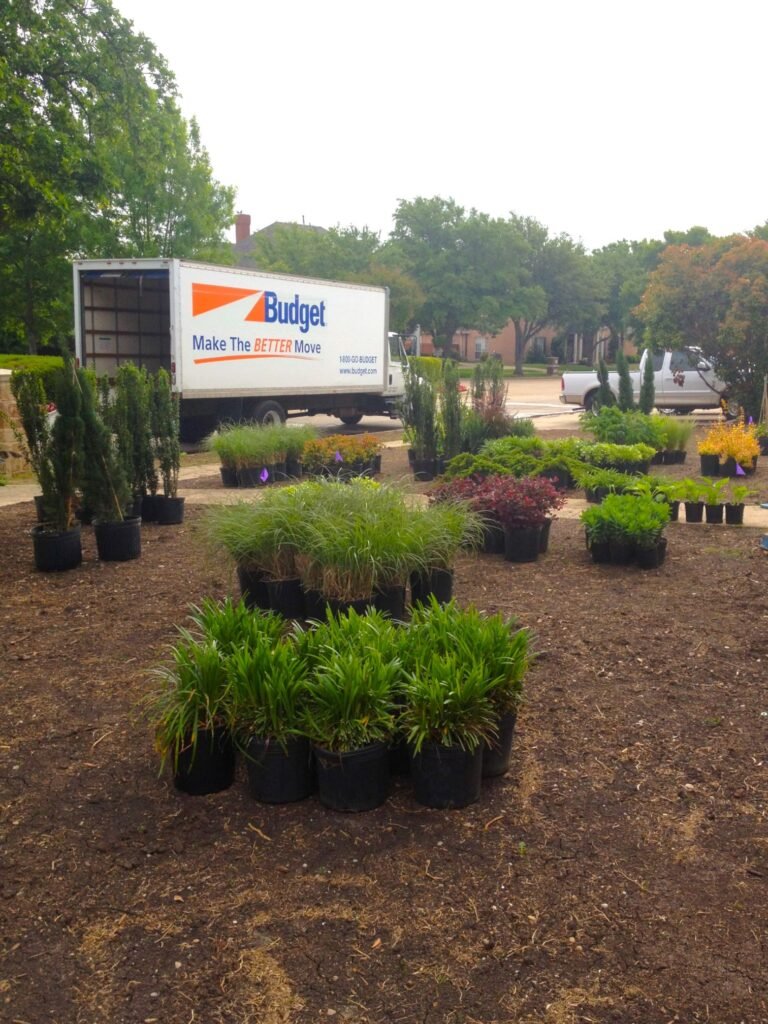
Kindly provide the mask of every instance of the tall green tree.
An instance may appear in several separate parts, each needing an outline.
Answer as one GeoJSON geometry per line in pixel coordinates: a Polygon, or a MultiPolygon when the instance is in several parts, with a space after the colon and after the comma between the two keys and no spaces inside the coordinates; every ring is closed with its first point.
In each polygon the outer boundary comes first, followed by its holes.
{"type": "Polygon", "coordinates": [[[390,325],[393,330],[404,332],[416,321],[417,314],[424,301],[424,294],[415,280],[405,272],[396,259],[386,256],[378,235],[366,228],[334,227],[327,230],[303,225],[285,224],[252,235],[253,243],[244,263],[263,270],[387,287],[390,293],[390,325]]]}
{"type": "Polygon", "coordinates": [[[516,335],[515,352],[515,374],[522,377],[525,354],[533,338],[546,329],[554,327],[579,330],[589,324],[599,323],[602,309],[599,279],[583,248],[565,235],[550,236],[547,228],[535,219],[512,214],[508,223],[519,242],[522,263],[519,269],[519,281],[515,282],[510,317],[514,323],[516,335]]]}
{"type": "Polygon", "coordinates": [[[423,328],[432,334],[437,347],[447,352],[458,329],[473,329],[496,334],[512,316],[526,242],[505,221],[491,218],[472,209],[467,211],[452,199],[421,197],[411,201],[400,200],[395,215],[395,225],[383,258],[398,264],[417,282],[426,297],[417,315],[423,328]]]}
{"type": "Polygon", "coordinates": [[[69,332],[72,317],[70,259],[86,255],[193,255],[222,242],[222,232],[232,220],[232,192],[214,181],[195,126],[186,124],[178,109],[173,76],[151,43],[116,12],[108,0],[7,0],[0,7],[0,95],[3,101],[0,122],[0,336],[15,337],[33,352],[39,344],[69,332]]]}
{"type": "Polygon", "coordinates": [[[616,358],[616,364],[618,375],[618,405],[622,412],[632,411],[635,407],[634,395],[628,362],[623,350],[621,348],[617,351],[616,358]]]}
{"type": "Polygon", "coordinates": [[[644,320],[649,338],[657,345],[672,348],[696,346],[714,363],[718,376],[727,384],[729,393],[754,419],[758,418],[765,379],[768,374],[768,241],[736,234],[729,238],[714,240],[699,246],[670,246],[665,250],[658,268],[651,276],[638,313],[644,320]]]}
{"type": "Polygon", "coordinates": [[[626,338],[631,335],[636,344],[641,339],[642,325],[634,312],[641,300],[646,287],[649,275],[656,266],[665,243],[659,241],[634,241],[620,240],[592,252],[590,260],[599,282],[599,291],[602,302],[601,321],[595,327],[607,327],[610,333],[609,351],[615,352],[622,346],[626,338]]]}

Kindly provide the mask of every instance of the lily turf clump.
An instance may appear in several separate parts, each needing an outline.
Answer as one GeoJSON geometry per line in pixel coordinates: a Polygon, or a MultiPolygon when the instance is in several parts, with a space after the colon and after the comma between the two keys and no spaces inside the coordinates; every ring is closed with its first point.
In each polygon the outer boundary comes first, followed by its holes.
{"type": "Polygon", "coordinates": [[[166,664],[153,674],[159,683],[146,702],[163,768],[169,761],[176,768],[180,753],[210,741],[212,731],[226,727],[244,750],[251,735],[273,740],[284,747],[294,737],[307,737],[327,751],[347,751],[402,735],[416,753],[427,741],[471,750],[495,735],[500,715],[520,709],[525,678],[532,659],[530,632],[498,614],[489,617],[473,607],[462,609],[453,601],[443,607],[433,600],[417,609],[410,625],[398,627],[380,613],[331,615],[323,622],[285,632],[270,614],[255,614],[229,602],[208,601],[191,612],[191,626],[180,627],[166,664]]]}

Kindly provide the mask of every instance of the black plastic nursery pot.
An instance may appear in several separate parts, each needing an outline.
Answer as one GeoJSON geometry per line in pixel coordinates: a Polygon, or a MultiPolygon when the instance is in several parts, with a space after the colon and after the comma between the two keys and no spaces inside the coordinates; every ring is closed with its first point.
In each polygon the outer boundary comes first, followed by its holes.
{"type": "Polygon", "coordinates": [[[270,600],[264,574],[261,570],[251,570],[238,566],[237,571],[238,581],[243,601],[249,609],[270,610],[270,600]]]}
{"type": "Polygon", "coordinates": [[[686,514],[686,522],[693,523],[700,523],[703,521],[704,509],[704,502],[692,502],[686,501],[684,503],[686,514]]]}
{"type": "Polygon", "coordinates": [[[296,578],[283,580],[267,580],[266,584],[270,609],[282,615],[286,618],[299,619],[304,618],[304,596],[300,580],[296,578]]]}
{"type": "Polygon", "coordinates": [[[422,459],[414,458],[412,464],[414,480],[418,482],[426,482],[434,480],[437,473],[437,464],[435,459],[422,459]]]}
{"type": "Polygon", "coordinates": [[[679,516],[680,500],[674,500],[669,502],[668,502],[670,513],[670,521],[675,522],[679,521],[679,516]]]}
{"type": "Polygon", "coordinates": [[[185,497],[174,497],[156,496],[156,522],[160,525],[180,525],[183,521],[184,517],[185,497]]]}
{"type": "Polygon", "coordinates": [[[341,600],[330,598],[327,601],[327,606],[335,616],[341,616],[346,615],[349,610],[353,610],[359,615],[365,615],[368,610],[374,606],[374,599],[372,594],[371,596],[364,598],[352,600],[341,600]]]}
{"type": "Polygon", "coordinates": [[[326,806],[336,811],[351,812],[370,810],[381,805],[387,799],[390,783],[389,746],[382,742],[378,742],[356,750],[344,752],[332,752],[319,747],[314,748],[319,800],[326,806]]]}
{"type": "Polygon", "coordinates": [[[720,475],[720,468],[719,457],[715,454],[700,454],[700,471],[701,475],[711,477],[720,475]]]}
{"type": "Polygon", "coordinates": [[[326,617],[327,605],[326,601],[321,592],[313,588],[303,587],[304,618],[308,619],[324,621],[326,617]]]}
{"type": "Polygon", "coordinates": [[[234,488],[239,486],[238,472],[236,468],[229,466],[222,465],[220,468],[220,474],[223,488],[234,488]]]}
{"type": "Polygon", "coordinates": [[[390,774],[394,776],[405,776],[409,775],[411,758],[410,750],[405,736],[399,736],[391,742],[389,749],[389,758],[390,774]]]}
{"type": "Polygon", "coordinates": [[[158,495],[146,494],[141,497],[141,507],[140,512],[142,523],[153,523],[157,521],[157,515],[158,501],[162,496],[158,495]]]}
{"type": "Polygon", "coordinates": [[[277,480],[283,480],[286,475],[286,464],[284,461],[267,466],[241,468],[238,472],[238,485],[242,488],[256,488],[273,484],[277,480]]]}
{"type": "Polygon", "coordinates": [[[412,755],[411,764],[411,778],[416,800],[424,806],[441,809],[458,809],[477,801],[480,797],[483,755],[483,747],[481,743],[472,753],[457,746],[448,747],[432,742],[424,744],[419,752],[412,755]]]}
{"type": "Polygon", "coordinates": [[[199,730],[197,738],[197,743],[195,747],[188,746],[180,752],[174,778],[174,784],[176,788],[190,795],[203,795],[218,792],[230,787],[234,781],[235,767],[235,750],[230,731],[221,726],[211,730],[199,730]]]}
{"type": "Polygon", "coordinates": [[[312,756],[309,741],[303,737],[293,737],[287,740],[285,747],[273,740],[253,736],[249,739],[246,748],[246,767],[250,794],[254,799],[267,803],[290,803],[305,799],[313,792],[312,756]]]}
{"type": "Polygon", "coordinates": [[[667,544],[666,538],[661,538],[657,544],[651,547],[638,547],[636,553],[636,561],[639,568],[646,570],[658,569],[664,562],[666,556],[667,544]]]}
{"type": "Polygon", "coordinates": [[[43,525],[39,525],[32,528],[33,546],[35,565],[38,570],[46,572],[65,571],[79,566],[82,562],[81,529],[79,524],[69,530],[58,532],[46,531],[43,525]]]}
{"type": "Polygon", "coordinates": [[[395,621],[404,621],[406,616],[406,585],[393,585],[375,590],[373,603],[375,609],[387,615],[395,621]]]}
{"type": "Polygon", "coordinates": [[[505,543],[504,530],[500,523],[487,521],[483,528],[483,552],[489,554],[503,554],[505,549],[505,543]]]}
{"type": "Polygon", "coordinates": [[[410,578],[411,592],[411,604],[428,603],[430,596],[434,596],[439,604],[443,605],[450,602],[453,592],[453,570],[449,569],[436,568],[426,573],[413,573],[410,578]]]}
{"type": "Polygon", "coordinates": [[[744,517],[744,509],[745,507],[743,503],[737,504],[727,504],[725,507],[725,523],[728,525],[742,525],[744,517]]]}
{"type": "Polygon", "coordinates": [[[303,468],[301,462],[295,459],[286,459],[286,476],[293,479],[299,479],[303,474],[303,468]]]}
{"type": "Polygon", "coordinates": [[[715,504],[705,504],[705,519],[707,524],[720,524],[723,522],[724,514],[724,505],[717,503],[715,504]]]}
{"type": "Polygon", "coordinates": [[[610,562],[614,565],[628,565],[635,559],[636,550],[634,542],[620,538],[609,539],[610,562]]]}
{"type": "Polygon", "coordinates": [[[101,561],[127,561],[139,558],[141,554],[141,517],[132,517],[119,521],[108,521],[96,523],[94,527],[98,556],[101,561]]]}
{"type": "Polygon", "coordinates": [[[610,551],[610,544],[606,541],[594,541],[588,544],[588,549],[590,553],[593,563],[600,564],[607,564],[611,562],[610,551]]]}
{"type": "Polygon", "coordinates": [[[547,518],[540,528],[539,549],[539,554],[547,554],[548,549],[552,520],[553,519],[547,518]]]}
{"type": "Polygon", "coordinates": [[[509,768],[517,716],[516,712],[510,711],[500,716],[498,723],[498,736],[494,739],[486,742],[482,749],[482,777],[495,777],[505,774],[509,768]]]}
{"type": "Polygon", "coordinates": [[[541,525],[525,527],[505,528],[504,532],[505,538],[505,545],[504,556],[507,561],[518,563],[534,562],[538,557],[541,549],[541,525]]]}
{"type": "Polygon", "coordinates": [[[43,495],[35,495],[33,499],[35,504],[36,518],[38,523],[43,523],[45,520],[44,500],[43,495]]]}

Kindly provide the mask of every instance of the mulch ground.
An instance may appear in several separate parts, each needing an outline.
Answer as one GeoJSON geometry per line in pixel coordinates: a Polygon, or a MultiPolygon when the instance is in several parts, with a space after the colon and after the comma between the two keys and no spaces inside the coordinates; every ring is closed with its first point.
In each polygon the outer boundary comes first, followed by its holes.
{"type": "MultiPolygon", "coordinates": [[[[539,659],[530,673],[509,775],[485,784],[480,802],[463,811],[430,811],[416,804],[405,780],[398,780],[386,805],[366,814],[344,815],[325,810],[315,798],[283,808],[259,805],[247,794],[242,771],[230,791],[206,797],[185,797],[161,776],[140,704],[176,626],[203,596],[237,593],[233,571],[204,552],[200,527],[205,508],[192,505],[183,527],[144,526],[142,559],[126,564],[99,564],[90,528],[84,532],[84,564],[63,576],[35,573],[28,534],[32,503],[0,509],[0,716],[0,1020],[22,1024],[301,1024],[334,1019],[355,1024],[768,1023],[768,833],[766,826],[768,735],[768,559],[758,547],[759,529],[670,524],[668,558],[657,572],[590,564],[579,522],[563,518],[553,525],[549,553],[532,565],[514,565],[487,555],[460,559],[454,588],[459,601],[515,616],[535,633],[539,659]]],[[[386,452],[385,476],[406,477],[405,452],[386,452]]],[[[768,468],[760,466],[754,483],[768,499],[768,468]]]]}

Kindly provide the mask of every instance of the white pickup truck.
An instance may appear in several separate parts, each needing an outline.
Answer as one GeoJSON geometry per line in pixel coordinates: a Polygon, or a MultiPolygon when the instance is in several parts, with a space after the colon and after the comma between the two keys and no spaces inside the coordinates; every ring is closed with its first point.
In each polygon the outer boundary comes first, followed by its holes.
{"type": "MultiPolygon", "coordinates": [[[[728,401],[726,387],[717,377],[710,363],[695,349],[659,352],[652,355],[654,366],[655,408],[683,413],[702,408],[724,408],[728,401]]],[[[592,408],[598,395],[599,385],[597,372],[567,372],[562,375],[560,402],[582,406],[588,411],[592,408]]],[[[644,350],[638,370],[630,371],[635,401],[639,398],[645,363],[648,353],[644,350]]],[[[609,382],[612,392],[618,398],[619,383],[618,372],[609,372],[609,382]]]]}

